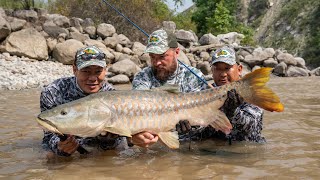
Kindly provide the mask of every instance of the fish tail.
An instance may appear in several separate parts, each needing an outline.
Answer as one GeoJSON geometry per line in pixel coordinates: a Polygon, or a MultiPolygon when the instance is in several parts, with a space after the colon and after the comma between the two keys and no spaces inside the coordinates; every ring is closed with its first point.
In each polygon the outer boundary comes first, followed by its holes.
{"type": "Polygon", "coordinates": [[[245,87],[243,88],[239,88],[238,93],[243,97],[245,101],[256,105],[266,110],[271,111],[281,112],[285,109],[284,108],[283,104],[280,102],[280,98],[270,89],[266,87],[266,83],[269,81],[269,77],[271,73],[272,68],[262,68],[255,70],[255,71],[244,76],[241,80],[241,81],[245,87]],[[245,90],[250,86],[249,91],[245,90]]]}

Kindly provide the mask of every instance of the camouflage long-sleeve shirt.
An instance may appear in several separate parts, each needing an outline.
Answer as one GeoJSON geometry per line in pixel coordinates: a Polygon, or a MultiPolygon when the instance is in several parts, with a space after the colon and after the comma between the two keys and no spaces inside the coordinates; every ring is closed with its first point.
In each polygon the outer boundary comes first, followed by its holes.
{"type": "MultiPolygon", "coordinates": [[[[59,105],[67,103],[84,97],[88,95],[83,92],[78,86],[76,82],[76,77],[66,77],[68,78],[63,78],[56,80],[52,83],[47,86],[42,90],[40,98],[40,106],[41,112],[55,107],[59,105]]],[[[124,139],[120,137],[115,139],[106,138],[98,136],[100,137],[88,138],[84,138],[76,137],[76,138],[80,145],[87,145],[91,146],[95,145],[99,145],[100,148],[105,149],[112,149],[116,147],[120,142],[124,140],[124,139]]],[[[44,149],[53,151],[56,154],[64,156],[69,155],[65,153],[58,150],[57,144],[60,140],[57,134],[44,130],[44,135],[42,145],[44,149]]],[[[115,90],[110,84],[104,83],[100,91],[110,91],[115,90]]]]}
{"type": "Polygon", "coordinates": [[[215,138],[227,140],[229,138],[234,141],[248,141],[262,143],[266,142],[265,138],[262,136],[261,132],[263,128],[263,110],[256,106],[243,101],[243,99],[233,90],[228,92],[228,96],[224,104],[220,109],[225,113],[231,123],[233,128],[229,136],[220,131],[217,131],[210,126],[206,127],[202,127],[196,126],[197,127],[192,127],[192,131],[187,134],[183,134],[179,135],[180,140],[183,141],[191,139],[192,140],[198,140],[211,138],[215,138]]]}
{"type": "MultiPolygon", "coordinates": [[[[132,89],[135,90],[143,90],[150,89],[162,86],[165,84],[175,85],[179,85],[180,87],[180,92],[194,92],[202,90],[207,88],[207,85],[193,74],[185,67],[179,64],[176,70],[173,75],[172,75],[165,81],[161,81],[157,79],[156,78],[152,71],[151,67],[147,67],[143,69],[143,70],[136,74],[132,82],[132,89]]],[[[204,79],[204,76],[201,71],[193,67],[188,66],[193,72],[203,79],[204,79]]]]}

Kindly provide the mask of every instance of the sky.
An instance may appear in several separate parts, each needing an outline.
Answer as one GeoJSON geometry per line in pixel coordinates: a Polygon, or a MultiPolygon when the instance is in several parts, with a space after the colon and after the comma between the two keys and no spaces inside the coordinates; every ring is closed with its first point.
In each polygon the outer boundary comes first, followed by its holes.
{"type": "MultiPolygon", "coordinates": [[[[191,7],[193,3],[192,0],[183,0],[183,6],[179,6],[177,9],[177,12],[181,12],[190,7],[190,5],[191,7]]],[[[170,7],[168,8],[173,9],[175,8],[174,5],[174,1],[170,0],[167,0],[167,3],[166,4],[170,7]]]]}

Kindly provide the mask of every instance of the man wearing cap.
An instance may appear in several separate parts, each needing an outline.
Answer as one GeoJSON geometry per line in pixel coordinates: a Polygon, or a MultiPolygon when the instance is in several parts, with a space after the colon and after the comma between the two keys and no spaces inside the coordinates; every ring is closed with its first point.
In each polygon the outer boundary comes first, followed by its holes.
{"type": "MultiPolygon", "coordinates": [[[[230,121],[233,127],[230,135],[226,135],[220,131],[215,131],[212,127],[208,127],[204,128],[197,133],[193,133],[192,139],[194,140],[211,138],[228,139],[235,141],[248,141],[262,143],[266,142],[264,137],[261,135],[262,127],[263,110],[257,106],[244,102],[242,98],[233,90],[228,92],[228,97],[225,102],[221,109],[226,115],[230,121]]],[[[211,66],[214,82],[213,87],[221,86],[241,79],[242,67],[236,55],[234,48],[226,46],[216,50],[213,54],[211,66]]],[[[190,135],[186,135],[181,139],[186,138],[190,138],[190,135]]],[[[186,129],[184,133],[188,132],[188,126],[183,128],[186,129]]]]}
{"type": "MultiPolygon", "coordinates": [[[[191,70],[200,77],[204,80],[204,76],[199,69],[188,66],[189,70],[184,66],[179,63],[177,59],[180,51],[176,37],[174,33],[161,29],[153,32],[149,37],[147,46],[145,52],[148,53],[151,59],[151,67],[147,67],[143,69],[143,70],[136,74],[132,82],[132,90],[145,90],[163,86],[167,84],[174,85],[178,85],[181,92],[192,92],[199,91],[205,89],[207,85],[193,74],[192,75],[191,70]]],[[[141,146],[146,147],[154,143],[158,140],[157,136],[147,132],[143,132],[138,134],[131,139],[133,143],[141,146]]]]}
{"type": "MultiPolygon", "coordinates": [[[[48,85],[42,90],[40,98],[40,104],[41,112],[55,107],[59,105],[73,101],[81,98],[93,93],[96,93],[102,91],[110,91],[115,90],[111,85],[107,83],[105,79],[106,71],[106,64],[105,55],[101,50],[94,46],[88,46],[77,50],[73,66],[73,70],[74,76],[72,77],[61,78],[48,85]]],[[[109,135],[105,137],[100,136],[95,138],[84,138],[69,136],[65,141],[61,141],[58,135],[45,130],[42,145],[46,150],[50,150],[56,154],[63,156],[69,156],[77,150],[78,146],[84,144],[88,145],[93,144],[98,144],[103,149],[112,149],[125,139],[109,135]]]]}

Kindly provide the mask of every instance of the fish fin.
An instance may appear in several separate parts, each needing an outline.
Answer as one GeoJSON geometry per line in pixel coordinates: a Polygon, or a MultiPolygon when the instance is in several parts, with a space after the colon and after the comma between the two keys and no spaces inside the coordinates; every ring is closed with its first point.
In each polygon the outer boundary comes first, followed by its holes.
{"type": "Polygon", "coordinates": [[[250,93],[245,92],[237,91],[244,99],[244,100],[248,102],[256,105],[264,109],[273,112],[271,111],[281,112],[285,109],[283,105],[280,101],[280,99],[272,90],[267,87],[266,88],[266,84],[269,80],[269,77],[271,73],[272,68],[260,68],[244,76],[241,80],[245,85],[250,87],[250,93]]]}
{"type": "Polygon", "coordinates": [[[123,128],[111,127],[105,127],[104,130],[105,131],[115,134],[117,134],[121,136],[132,137],[131,135],[131,131],[127,128],[123,128]]]}
{"type": "Polygon", "coordinates": [[[173,149],[178,149],[179,147],[178,133],[176,131],[174,132],[160,132],[158,135],[162,142],[170,148],[173,149]]]}
{"type": "Polygon", "coordinates": [[[210,124],[214,129],[219,130],[225,133],[225,134],[229,134],[231,132],[232,126],[228,118],[227,117],[222,111],[218,110],[216,112],[212,112],[215,114],[215,119],[210,124]]]}
{"type": "Polygon", "coordinates": [[[167,91],[167,92],[176,94],[180,93],[180,86],[175,84],[166,84],[168,83],[165,84],[162,86],[152,89],[154,91],[167,91]]]}

